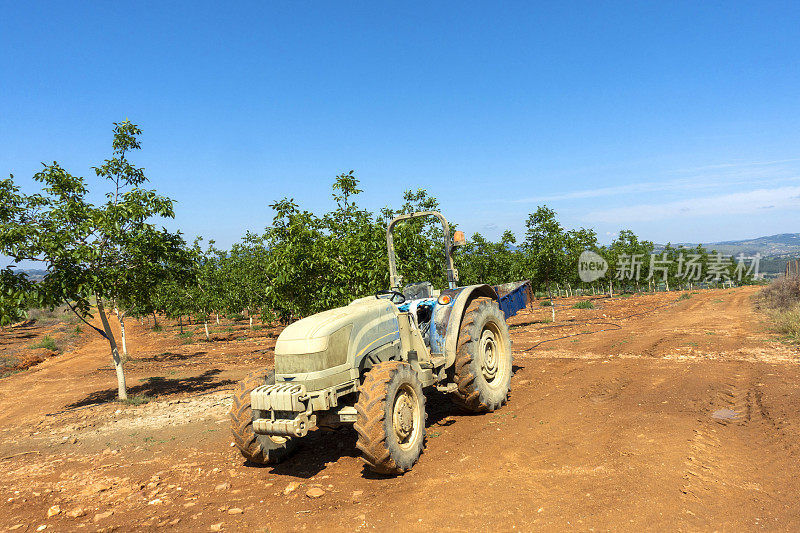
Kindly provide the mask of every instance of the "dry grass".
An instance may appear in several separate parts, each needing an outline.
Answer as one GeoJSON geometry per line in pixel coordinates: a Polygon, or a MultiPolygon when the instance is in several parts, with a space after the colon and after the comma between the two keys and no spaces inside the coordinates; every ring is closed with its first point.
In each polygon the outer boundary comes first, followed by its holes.
{"type": "Polygon", "coordinates": [[[770,313],[771,321],[771,328],[777,333],[779,333],[796,342],[800,341],[800,305],[792,310],[782,311],[774,311],[770,313]]]}
{"type": "Polygon", "coordinates": [[[769,317],[770,328],[775,332],[780,334],[795,342],[800,342],[800,276],[778,278],[765,288],[760,291],[756,297],[756,307],[766,311],[769,317]]]}
{"type": "Polygon", "coordinates": [[[790,278],[784,277],[775,280],[769,285],[760,291],[756,297],[756,306],[761,309],[774,310],[790,310],[796,307],[800,302],[800,277],[795,276],[790,278]]]}
{"type": "Polygon", "coordinates": [[[52,310],[45,308],[36,308],[28,310],[29,319],[33,319],[42,324],[49,325],[66,322],[71,324],[77,322],[77,320],[72,312],[65,304],[52,310]]]}

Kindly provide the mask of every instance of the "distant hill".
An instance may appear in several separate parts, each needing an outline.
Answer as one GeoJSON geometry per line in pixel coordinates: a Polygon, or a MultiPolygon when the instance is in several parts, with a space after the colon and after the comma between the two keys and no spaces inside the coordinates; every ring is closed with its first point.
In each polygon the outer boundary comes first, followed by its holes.
{"type": "MultiPolygon", "coordinates": [[[[800,233],[785,233],[775,235],[743,240],[702,243],[703,247],[710,251],[716,250],[722,254],[736,256],[740,254],[747,256],[754,256],[757,252],[762,258],[759,265],[759,272],[769,275],[776,275],[784,272],[786,261],[800,258],[800,233]]],[[[697,247],[697,243],[674,243],[674,247],[682,246],[689,248],[697,247]]],[[[656,244],[656,250],[663,249],[664,244],[656,244]]]]}
{"type": "MultiPolygon", "coordinates": [[[[701,243],[708,250],[716,250],[723,254],[736,255],[740,254],[751,255],[758,253],[763,257],[780,258],[796,258],[800,256],[800,233],[786,233],[744,240],[701,243]]],[[[698,243],[676,243],[672,246],[696,247],[698,243]]],[[[655,246],[662,249],[664,244],[655,246]]]]}
{"type": "Polygon", "coordinates": [[[33,281],[41,281],[47,273],[47,271],[42,269],[18,269],[18,271],[27,273],[29,279],[33,281]]]}

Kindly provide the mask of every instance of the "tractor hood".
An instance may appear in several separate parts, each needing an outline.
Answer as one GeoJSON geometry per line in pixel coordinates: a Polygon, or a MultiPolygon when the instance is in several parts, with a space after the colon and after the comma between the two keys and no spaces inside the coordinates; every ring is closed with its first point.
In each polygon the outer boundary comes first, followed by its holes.
{"type": "Polygon", "coordinates": [[[396,339],[393,333],[399,334],[394,304],[385,299],[377,299],[373,297],[358,299],[350,305],[322,312],[300,320],[290,325],[280,334],[275,347],[275,369],[277,374],[293,374],[319,371],[354,362],[357,357],[362,356],[373,348],[396,339]]]}
{"type": "Polygon", "coordinates": [[[276,355],[291,354],[308,354],[327,350],[330,336],[346,325],[352,324],[351,317],[345,312],[346,306],[322,312],[300,320],[286,327],[277,340],[275,348],[276,355]]]}

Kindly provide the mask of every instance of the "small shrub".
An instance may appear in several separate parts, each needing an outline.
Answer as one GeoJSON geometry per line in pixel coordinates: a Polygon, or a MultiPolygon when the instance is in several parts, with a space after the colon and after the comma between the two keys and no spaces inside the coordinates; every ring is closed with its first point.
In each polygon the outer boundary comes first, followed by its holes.
{"type": "Polygon", "coordinates": [[[163,328],[160,324],[156,324],[152,327],[152,331],[156,332],[160,332],[164,329],[163,328]]]}
{"type": "Polygon", "coordinates": [[[571,306],[575,309],[594,309],[595,307],[593,302],[589,300],[584,300],[586,301],[580,301],[571,306]]]}
{"type": "Polygon", "coordinates": [[[691,298],[691,294],[687,293],[684,293],[679,296],[678,301],[685,300],[687,300],[691,298]]]}
{"type": "Polygon", "coordinates": [[[129,405],[135,405],[133,406],[142,405],[148,403],[154,399],[154,398],[145,394],[138,394],[130,396],[125,400],[117,400],[118,402],[123,403],[129,405]]]}
{"type": "Polygon", "coordinates": [[[552,302],[549,300],[542,300],[539,305],[542,307],[548,307],[552,306],[552,302]]]}
{"type": "Polygon", "coordinates": [[[259,325],[254,325],[252,328],[253,331],[259,331],[263,329],[263,326],[259,325]]]}
{"type": "Polygon", "coordinates": [[[138,380],[141,382],[151,384],[155,384],[164,382],[167,378],[160,376],[151,376],[153,377],[141,378],[138,380]]]}
{"type": "Polygon", "coordinates": [[[79,336],[82,332],[82,327],[81,329],[80,325],[76,325],[74,329],[74,335],[79,336]]]}
{"type": "Polygon", "coordinates": [[[41,341],[30,346],[34,349],[41,348],[56,352],[60,350],[56,343],[54,339],[49,336],[45,336],[41,341]]]}

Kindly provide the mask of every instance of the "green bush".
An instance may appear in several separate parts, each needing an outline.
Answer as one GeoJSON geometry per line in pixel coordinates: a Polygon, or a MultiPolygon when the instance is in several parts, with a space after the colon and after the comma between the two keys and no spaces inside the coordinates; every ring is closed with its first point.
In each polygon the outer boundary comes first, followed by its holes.
{"type": "Polygon", "coordinates": [[[60,350],[56,343],[54,339],[49,336],[45,336],[41,341],[30,346],[32,349],[36,349],[41,348],[56,352],[60,350]]]}
{"type": "Polygon", "coordinates": [[[687,300],[691,298],[691,294],[687,293],[684,293],[679,296],[678,301],[685,300],[687,300]]]}
{"type": "Polygon", "coordinates": [[[138,394],[130,396],[125,400],[116,400],[122,403],[129,405],[133,405],[136,406],[148,403],[154,399],[154,398],[145,394],[138,394]]]}
{"type": "Polygon", "coordinates": [[[539,305],[542,307],[548,307],[552,306],[552,302],[549,300],[542,300],[539,305]]]}
{"type": "Polygon", "coordinates": [[[596,308],[593,302],[589,300],[584,300],[586,301],[580,301],[574,304],[572,307],[576,309],[592,309],[596,308]]]}

